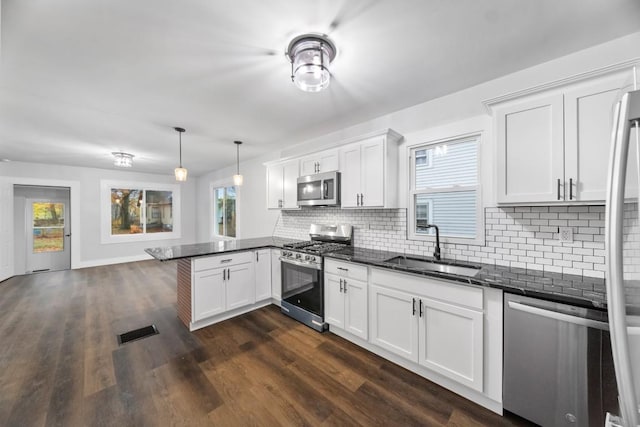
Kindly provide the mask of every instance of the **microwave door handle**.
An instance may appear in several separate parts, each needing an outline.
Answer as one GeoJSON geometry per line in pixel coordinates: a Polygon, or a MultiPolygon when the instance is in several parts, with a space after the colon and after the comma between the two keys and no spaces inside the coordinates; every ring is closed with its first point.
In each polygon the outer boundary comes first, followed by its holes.
{"type": "Polygon", "coordinates": [[[323,182],[323,199],[327,199],[328,197],[328,190],[329,190],[328,186],[328,182],[324,181],[323,182]]]}

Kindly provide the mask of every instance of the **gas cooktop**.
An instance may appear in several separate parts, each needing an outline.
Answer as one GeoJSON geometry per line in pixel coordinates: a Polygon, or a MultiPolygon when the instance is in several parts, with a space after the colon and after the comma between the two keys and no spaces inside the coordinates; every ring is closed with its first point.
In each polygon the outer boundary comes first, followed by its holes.
{"type": "Polygon", "coordinates": [[[282,245],[287,249],[291,249],[296,250],[307,253],[317,254],[321,254],[338,251],[347,248],[349,245],[345,243],[320,242],[316,241],[303,241],[282,245]]]}

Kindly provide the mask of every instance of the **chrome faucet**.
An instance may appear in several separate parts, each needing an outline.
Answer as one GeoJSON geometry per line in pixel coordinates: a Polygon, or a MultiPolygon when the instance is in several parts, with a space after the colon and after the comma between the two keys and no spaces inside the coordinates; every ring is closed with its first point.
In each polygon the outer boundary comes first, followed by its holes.
{"type": "Polygon", "coordinates": [[[433,257],[437,260],[441,260],[441,254],[439,236],[439,230],[438,226],[432,224],[428,224],[424,227],[428,229],[430,228],[434,228],[436,232],[436,238],[435,249],[433,255],[433,257]]]}

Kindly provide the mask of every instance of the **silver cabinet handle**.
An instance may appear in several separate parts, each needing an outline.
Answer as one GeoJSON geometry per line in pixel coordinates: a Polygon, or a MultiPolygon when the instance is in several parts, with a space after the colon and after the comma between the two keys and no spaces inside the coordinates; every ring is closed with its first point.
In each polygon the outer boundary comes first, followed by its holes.
{"type": "Polygon", "coordinates": [[[575,316],[551,310],[537,307],[514,301],[509,301],[508,304],[509,308],[520,311],[556,320],[583,326],[604,330],[609,330],[608,323],[575,316]]]}
{"type": "Polygon", "coordinates": [[[348,268],[338,267],[337,268],[337,269],[343,271],[347,271],[348,273],[349,269],[348,268]]]}
{"type": "Polygon", "coordinates": [[[342,294],[343,290],[343,279],[340,279],[340,291],[342,294]]]}
{"type": "Polygon", "coordinates": [[[416,299],[414,298],[412,298],[412,315],[415,316],[416,312],[416,299]]]}
{"type": "Polygon", "coordinates": [[[227,269],[227,279],[230,280],[230,269],[227,269]]]}
{"type": "Polygon", "coordinates": [[[360,195],[360,198],[361,206],[364,206],[364,196],[362,192],[360,195]]]}
{"type": "Polygon", "coordinates": [[[561,182],[561,181],[558,177],[557,182],[557,200],[561,200],[560,192],[561,182]]]}
{"type": "Polygon", "coordinates": [[[226,281],[226,269],[223,269],[223,281],[226,281]]]}
{"type": "Polygon", "coordinates": [[[256,262],[259,262],[259,254],[260,253],[256,252],[256,262]]]}
{"type": "Polygon", "coordinates": [[[360,206],[360,194],[357,193],[356,197],[357,201],[357,206],[360,206]]]}
{"type": "Polygon", "coordinates": [[[420,298],[419,303],[419,317],[423,317],[423,302],[420,298]]]}
{"type": "Polygon", "coordinates": [[[345,295],[347,292],[347,283],[346,279],[344,280],[343,281],[343,288],[345,295]]]}
{"type": "Polygon", "coordinates": [[[231,259],[224,259],[219,262],[223,263],[227,263],[233,260],[231,259]]]}

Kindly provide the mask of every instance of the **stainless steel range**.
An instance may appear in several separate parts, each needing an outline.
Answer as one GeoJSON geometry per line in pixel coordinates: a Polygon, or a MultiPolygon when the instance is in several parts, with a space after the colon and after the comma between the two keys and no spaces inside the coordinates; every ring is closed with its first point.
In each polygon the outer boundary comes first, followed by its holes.
{"type": "Polygon", "coordinates": [[[281,253],[280,259],[282,270],[282,300],[281,304],[282,312],[321,332],[327,330],[328,326],[324,321],[324,292],[323,269],[323,254],[340,251],[351,245],[352,239],[352,225],[311,225],[310,234],[311,241],[293,243],[285,246],[281,253]]]}

